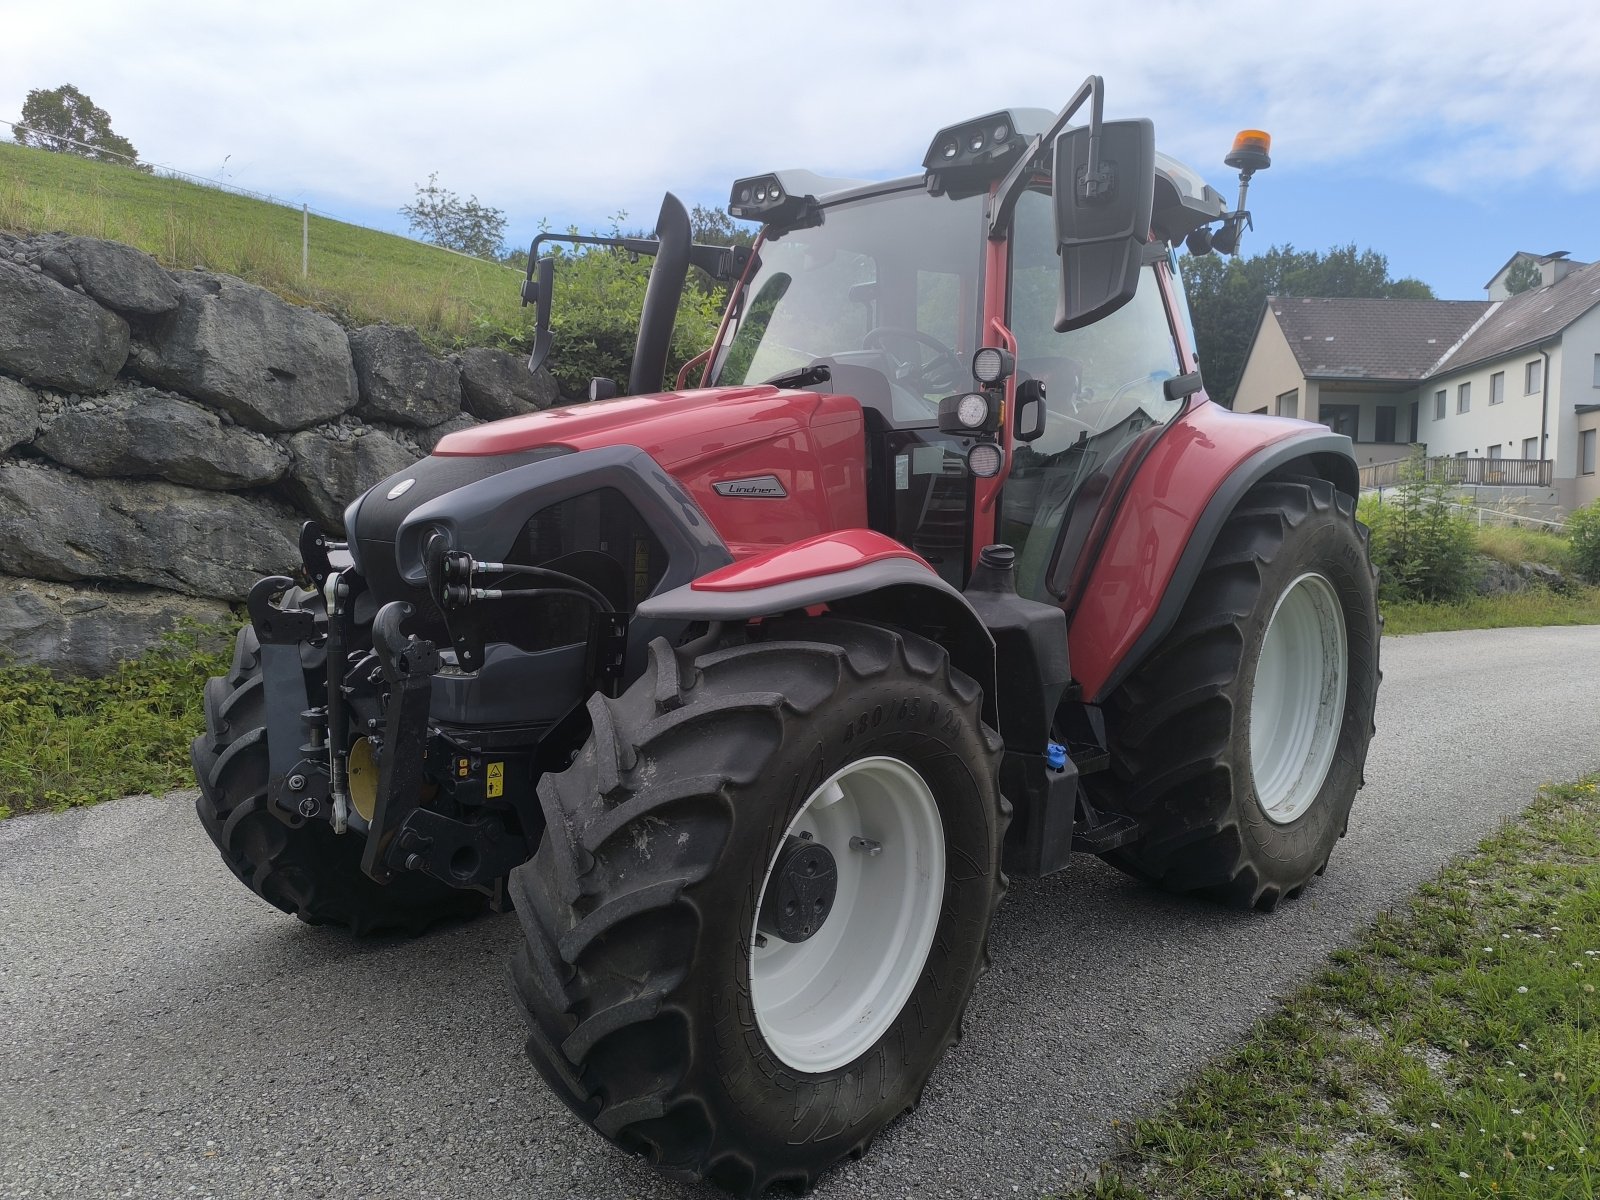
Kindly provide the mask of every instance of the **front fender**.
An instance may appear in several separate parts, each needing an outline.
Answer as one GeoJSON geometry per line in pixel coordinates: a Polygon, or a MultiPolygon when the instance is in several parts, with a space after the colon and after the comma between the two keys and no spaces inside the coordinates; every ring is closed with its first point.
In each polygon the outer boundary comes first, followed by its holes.
{"type": "Polygon", "coordinates": [[[739,561],[647,599],[637,607],[639,617],[684,621],[741,622],[824,605],[836,613],[878,621],[926,636],[947,648],[953,665],[978,682],[984,693],[984,719],[998,728],[995,706],[995,654],[993,638],[966,598],[942,578],[919,555],[885,535],[867,529],[848,529],[827,533],[739,561]]]}
{"type": "Polygon", "coordinates": [[[1358,493],[1358,473],[1349,438],[1310,422],[1235,413],[1207,401],[1190,408],[1155,444],[1121,496],[1106,539],[1069,618],[1069,643],[1074,675],[1086,700],[1102,702],[1171,629],[1224,523],[1248,489],[1268,475],[1286,469],[1327,479],[1353,499],[1358,493]]]}

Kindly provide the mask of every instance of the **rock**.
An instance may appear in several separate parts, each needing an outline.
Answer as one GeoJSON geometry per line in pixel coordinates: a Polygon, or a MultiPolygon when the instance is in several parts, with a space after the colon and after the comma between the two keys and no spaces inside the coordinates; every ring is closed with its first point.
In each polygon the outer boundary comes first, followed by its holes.
{"type": "Polygon", "coordinates": [[[119,316],[43,274],[15,262],[0,261],[0,367],[27,381],[90,394],[106,389],[121,369],[129,356],[129,327],[119,316]]]}
{"type": "Polygon", "coordinates": [[[33,391],[15,380],[0,375],[0,454],[5,454],[17,445],[31,442],[38,433],[41,422],[38,398],[33,391]]]}
{"type": "Polygon", "coordinates": [[[162,591],[107,591],[0,576],[0,646],[4,647],[4,665],[39,665],[63,675],[103,676],[113,670],[118,662],[153,648],[165,634],[190,621],[218,627],[219,641],[232,626],[232,610],[222,601],[197,599],[162,591]]]}
{"type": "Polygon", "coordinates": [[[389,434],[350,422],[296,434],[288,440],[294,462],[282,485],[296,504],[317,520],[328,533],[342,532],[344,506],[378,481],[413,464],[418,456],[389,434]]]}
{"type": "Polygon", "coordinates": [[[44,270],[69,287],[77,286],[102,304],[124,314],[139,317],[159,316],[171,312],[179,303],[180,289],[155,259],[136,248],[116,242],[93,238],[52,235],[35,240],[36,260],[44,270]]]}
{"type": "Polygon", "coordinates": [[[483,422],[468,414],[464,414],[430,429],[414,431],[416,439],[424,453],[431,453],[442,439],[452,433],[476,427],[483,422]]]}
{"type": "Polygon", "coordinates": [[[1476,586],[1478,594],[1486,596],[1512,594],[1526,590],[1528,585],[1526,578],[1514,567],[1485,555],[1478,555],[1479,574],[1476,586]]]}
{"type": "Polygon", "coordinates": [[[470,413],[485,420],[497,420],[550,407],[559,400],[559,390],[552,376],[541,367],[537,372],[528,370],[527,358],[500,350],[479,347],[466,350],[460,357],[461,388],[464,408],[470,413]]]}
{"type": "Polygon", "coordinates": [[[454,363],[432,357],[419,335],[410,328],[378,324],[357,330],[349,336],[359,390],[357,414],[367,419],[423,427],[437,425],[459,414],[462,406],[460,370],[454,363]]]}
{"type": "Polygon", "coordinates": [[[259,577],[293,570],[297,563],[296,521],[292,513],[267,501],[158,482],[88,479],[43,464],[16,462],[0,466],[0,572],[67,582],[94,580],[147,585],[198,596],[240,600],[259,577]]]}
{"type": "Polygon", "coordinates": [[[1525,561],[1520,564],[1519,571],[1522,577],[1530,583],[1535,584],[1556,592],[1565,592],[1568,588],[1568,581],[1561,571],[1554,567],[1536,562],[1525,561]]]}
{"type": "Polygon", "coordinates": [[[120,389],[100,398],[67,405],[46,427],[35,445],[46,456],[83,474],[99,477],[159,476],[175,483],[210,489],[228,490],[263,486],[283,477],[290,464],[289,452],[264,435],[233,425],[224,425],[214,411],[167,393],[135,385],[120,389]]]}
{"type": "Polygon", "coordinates": [[[356,403],[356,384],[349,343],[343,330],[328,317],[287,303],[266,290],[228,276],[194,272],[180,276],[180,300],[176,311],[150,330],[134,348],[130,368],[143,379],[204,401],[252,428],[268,432],[287,432],[303,429],[341,415],[356,403]]]}

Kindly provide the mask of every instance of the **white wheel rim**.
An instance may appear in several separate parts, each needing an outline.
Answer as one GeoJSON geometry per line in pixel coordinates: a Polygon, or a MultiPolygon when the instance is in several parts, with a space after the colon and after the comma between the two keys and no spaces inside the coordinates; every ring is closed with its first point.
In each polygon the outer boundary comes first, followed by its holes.
{"type": "MultiPolygon", "coordinates": [[[[924,967],[939,920],[945,879],[945,838],[935,798],[920,774],[899,759],[875,756],[850,763],[813,791],[786,831],[786,837],[808,834],[833,854],[837,869],[837,889],[832,909],[820,929],[804,942],[792,943],[751,930],[751,994],[759,1030],[772,1052],[789,1067],[808,1073],[827,1072],[853,1061],[876,1043],[898,1017],[924,967]],[[850,845],[853,837],[882,847],[876,855],[850,845]]],[[[758,914],[778,857],[775,852],[758,895],[758,914]]]]}
{"type": "Polygon", "coordinates": [[[1348,682],[1347,636],[1342,608],[1330,582],[1320,574],[1301,574],[1282,593],[1269,621],[1255,670],[1250,719],[1250,753],[1257,800],[1267,818],[1281,825],[1296,820],[1315,802],[1334,758],[1342,722],[1348,682]]]}

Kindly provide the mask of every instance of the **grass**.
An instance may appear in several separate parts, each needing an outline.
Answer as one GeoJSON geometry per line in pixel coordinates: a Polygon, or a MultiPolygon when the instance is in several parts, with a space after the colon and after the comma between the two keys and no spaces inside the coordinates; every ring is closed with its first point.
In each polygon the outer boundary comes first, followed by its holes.
{"type": "Polygon", "coordinates": [[[131,794],[163,792],[192,785],[188,752],[189,742],[203,730],[202,692],[206,678],[226,671],[230,653],[205,648],[199,630],[172,635],[156,650],[123,663],[115,673],[103,679],[56,679],[40,667],[0,668],[0,819],[22,812],[58,810],[131,794]]]}
{"type": "Polygon", "coordinates": [[[114,164],[94,162],[70,155],[0,143],[0,228],[23,233],[60,231],[122,241],[147,251],[168,267],[186,269],[197,265],[246,278],[290,300],[318,307],[355,326],[384,321],[415,326],[437,348],[480,339],[485,332],[522,329],[529,323],[518,297],[518,274],[502,265],[461,257],[415,241],[316,216],[309,218],[309,277],[301,278],[301,214],[290,208],[114,164]]]}
{"type": "Polygon", "coordinates": [[[1485,526],[1476,530],[1477,547],[1479,552],[1508,565],[1515,567],[1524,562],[1534,562],[1553,567],[1564,572],[1571,572],[1568,538],[1549,531],[1525,528],[1485,526]]]}
{"type": "Polygon", "coordinates": [[[1422,888],[1404,910],[1383,916],[1317,978],[1256,1026],[1241,1046],[1209,1067],[1160,1112],[1123,1130],[1121,1148],[1076,1200],[1275,1200],[1281,1197],[1434,1200],[1499,1196],[1563,1200],[1600,1195],[1600,798],[1593,775],[1576,783],[1547,786],[1527,812],[1422,888]]]}
{"type": "Polygon", "coordinates": [[[1380,604],[1385,621],[1384,632],[1385,637],[1416,633],[1471,629],[1562,625],[1600,624],[1600,587],[1578,587],[1561,594],[1537,586],[1524,592],[1471,598],[1453,603],[1431,603],[1415,601],[1389,601],[1380,604]]]}

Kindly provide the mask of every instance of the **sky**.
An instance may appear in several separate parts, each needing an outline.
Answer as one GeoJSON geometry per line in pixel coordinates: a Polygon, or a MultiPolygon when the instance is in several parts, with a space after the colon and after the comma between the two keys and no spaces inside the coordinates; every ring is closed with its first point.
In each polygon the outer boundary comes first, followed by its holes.
{"type": "Polygon", "coordinates": [[[1104,77],[1107,117],[1152,117],[1159,148],[1196,168],[1232,201],[1237,179],[1220,161],[1240,127],[1272,133],[1274,166],[1252,184],[1246,253],[1284,244],[1317,251],[1351,243],[1387,254],[1393,275],[1420,278],[1446,299],[1481,299],[1484,282],[1518,249],[1600,259],[1600,5],[1593,0],[1417,0],[1138,0],[1117,4],[1054,0],[1001,3],[810,0],[800,6],[709,0],[608,0],[604,3],[287,0],[252,6],[237,0],[5,0],[0,26],[0,120],[17,120],[27,90],[74,83],[104,109],[145,160],[270,194],[363,224],[404,233],[399,209],[434,171],[441,185],[506,212],[509,243],[525,244],[542,218],[555,227],[650,227],[664,191],[720,208],[734,178],[792,166],[865,179],[914,174],[938,129],[1003,107],[1061,107],[1088,73],[1104,77]]]}

